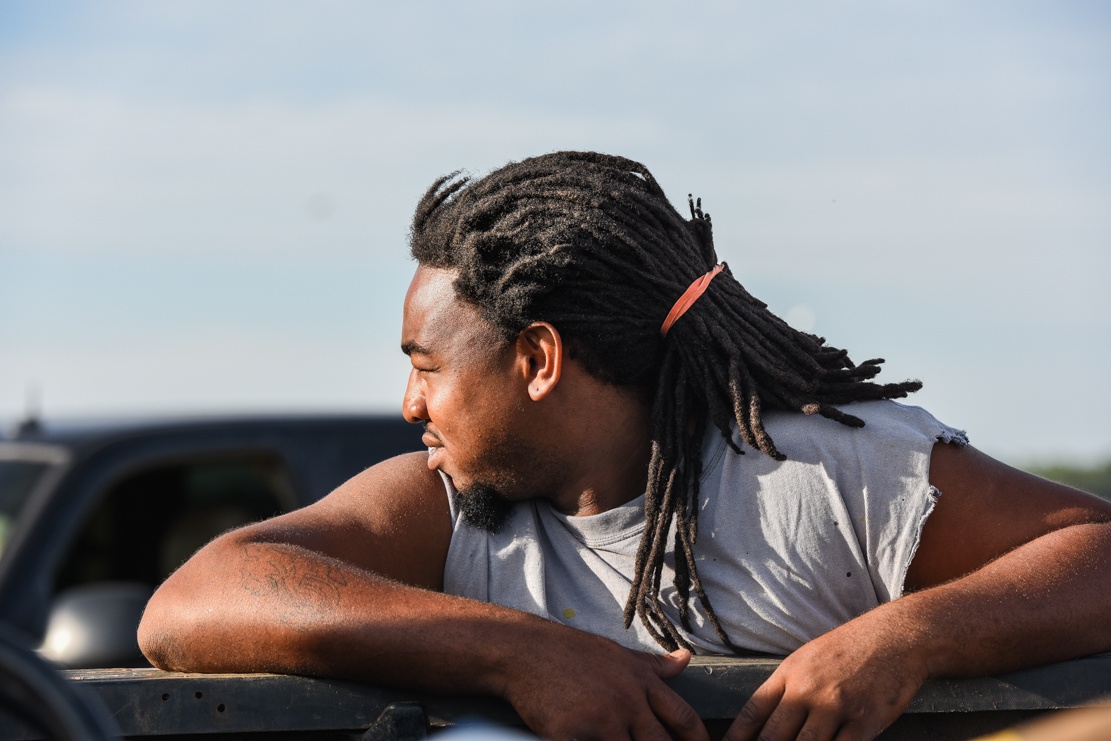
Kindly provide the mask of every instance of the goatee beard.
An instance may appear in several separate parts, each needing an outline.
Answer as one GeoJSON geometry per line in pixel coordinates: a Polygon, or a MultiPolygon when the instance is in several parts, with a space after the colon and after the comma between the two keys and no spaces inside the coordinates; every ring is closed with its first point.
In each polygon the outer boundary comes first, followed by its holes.
{"type": "Polygon", "coordinates": [[[466,523],[492,533],[497,533],[502,529],[512,509],[512,504],[503,497],[495,487],[480,483],[474,483],[458,492],[458,500],[461,516],[466,523]]]}

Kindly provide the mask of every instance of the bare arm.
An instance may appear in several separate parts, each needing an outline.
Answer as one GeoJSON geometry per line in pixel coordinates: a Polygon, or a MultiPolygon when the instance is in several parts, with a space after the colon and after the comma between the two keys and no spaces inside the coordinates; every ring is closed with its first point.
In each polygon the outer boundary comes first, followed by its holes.
{"type": "Polygon", "coordinates": [[[330,656],[329,646],[373,616],[388,617],[394,614],[395,593],[440,589],[450,527],[442,487],[416,454],[387,461],[352,479],[324,499],[309,507],[225,534],[203,548],[165,582],[150,601],[139,630],[141,646],[154,664],[167,668],[201,671],[278,671],[323,674],[359,677],[358,667],[335,667],[334,660],[358,662],[359,656],[330,656]]]}
{"type": "Polygon", "coordinates": [[[926,678],[994,673],[1111,649],[1111,526],[1111,505],[1085,494],[1018,471],[969,448],[937,444],[931,460],[931,481],[943,492],[925,528],[907,579],[908,595],[869,612],[802,647],[789,657],[753,696],[730,731],[727,739],[794,739],[802,733],[813,739],[871,739],[900,715],[926,678]]]}
{"type": "Polygon", "coordinates": [[[451,532],[445,495],[438,475],[428,470],[422,453],[381,463],[310,507],[224,535],[205,547],[163,584],[151,600],[139,629],[140,645],[154,664],[167,669],[213,672],[267,671],[343,677],[438,692],[492,694],[509,700],[532,728],[550,738],[668,738],[666,727],[683,739],[705,739],[699,718],[662,680],[683,670],[687,656],[657,656],[629,651],[609,641],[519,611],[441,594],[443,571],[451,532]]]}

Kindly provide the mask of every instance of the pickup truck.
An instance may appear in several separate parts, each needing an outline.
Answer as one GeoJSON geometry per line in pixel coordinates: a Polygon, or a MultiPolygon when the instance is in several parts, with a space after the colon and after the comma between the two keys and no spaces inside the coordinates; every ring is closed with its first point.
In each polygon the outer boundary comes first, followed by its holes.
{"type": "Polygon", "coordinates": [[[28,637],[44,657],[66,668],[146,666],[134,636],[140,613],[154,588],[201,545],[225,530],[314,502],[354,474],[390,456],[421,449],[421,429],[396,416],[230,417],[56,426],[25,422],[15,436],[0,440],[0,619],[28,637]]]}

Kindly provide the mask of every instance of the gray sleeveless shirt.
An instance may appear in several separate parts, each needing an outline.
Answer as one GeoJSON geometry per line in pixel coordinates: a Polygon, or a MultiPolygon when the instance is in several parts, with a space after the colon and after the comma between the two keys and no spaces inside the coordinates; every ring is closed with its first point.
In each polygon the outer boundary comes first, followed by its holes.
{"type": "MultiPolygon", "coordinates": [[[[923,525],[940,493],[929,484],[929,456],[936,441],[966,445],[966,433],[944,425],[922,409],[885,401],[850,404],[842,408],[866,421],[864,428],[850,428],[825,418],[778,412],[766,414],[766,428],[787,460],[780,462],[748,447],[744,456],[733,452],[715,428],[705,438],[698,537],[694,550],[698,572],[719,620],[735,645],[755,651],[783,654],[884,602],[898,598],[923,525]]],[[[630,648],[657,652],[661,649],[637,619],[627,631],[621,619],[631,584],[637,546],[644,528],[643,496],[599,515],[576,517],[560,514],[544,500],[529,500],[515,506],[504,528],[496,535],[468,525],[459,515],[454,488],[445,476],[454,529],[445,568],[444,589],[449,593],[515,608],[611,639],[630,648]]],[[[727,653],[692,592],[690,603],[692,632],[684,634],[699,653],[727,653]]],[[[674,578],[671,534],[659,597],[673,624],[679,626],[674,578]]]]}

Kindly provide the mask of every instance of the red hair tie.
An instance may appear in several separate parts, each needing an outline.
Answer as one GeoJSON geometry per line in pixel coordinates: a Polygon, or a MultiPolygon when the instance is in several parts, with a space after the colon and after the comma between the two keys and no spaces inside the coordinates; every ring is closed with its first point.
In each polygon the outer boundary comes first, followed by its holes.
{"type": "Polygon", "coordinates": [[[705,292],[713,278],[724,269],[725,263],[720,263],[708,272],[694,281],[679,298],[675,303],[662,324],[660,331],[661,337],[665,337],[672,326],[698,299],[705,292]]]}

